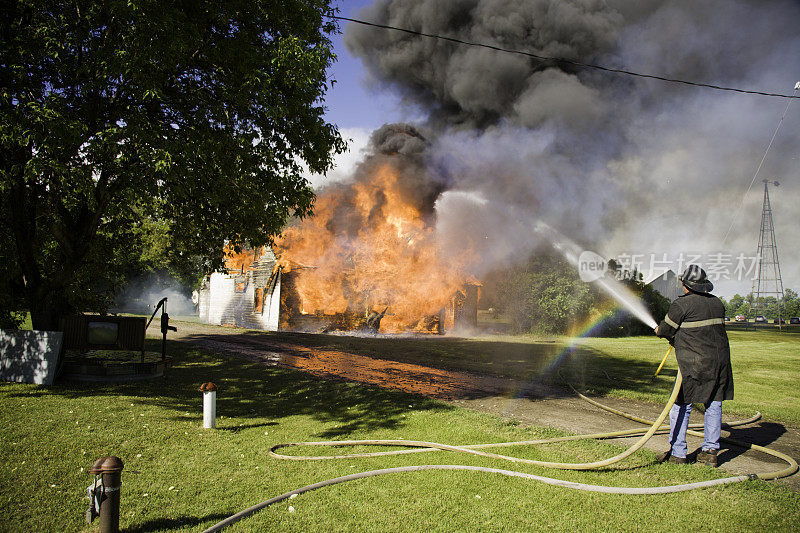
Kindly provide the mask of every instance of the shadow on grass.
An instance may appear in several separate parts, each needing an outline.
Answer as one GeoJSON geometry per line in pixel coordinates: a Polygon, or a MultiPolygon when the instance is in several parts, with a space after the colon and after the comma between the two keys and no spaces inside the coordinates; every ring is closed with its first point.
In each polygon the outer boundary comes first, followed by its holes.
{"type": "MultiPolygon", "coordinates": [[[[176,361],[166,378],[132,384],[100,385],[96,384],[60,383],[52,390],[80,396],[115,392],[145,398],[149,403],[195,412],[200,382],[213,381],[221,388],[218,398],[218,416],[279,417],[294,413],[312,413],[321,418],[340,421],[343,435],[348,431],[393,426],[392,417],[402,414],[391,407],[401,396],[387,388],[403,388],[431,396],[472,399],[501,395],[536,399],[573,396],[567,382],[583,392],[601,395],[627,388],[660,395],[669,394],[675,371],[666,371],[656,380],[651,379],[654,364],[614,356],[586,345],[565,348],[562,341],[536,340],[529,342],[511,342],[435,336],[425,337],[357,336],[238,330],[219,332],[212,330],[187,334],[179,341],[170,341],[168,349],[176,361]],[[307,369],[326,375],[324,381],[310,374],[266,367],[263,362],[277,362],[287,355],[295,360],[285,366],[307,369]],[[382,387],[358,389],[336,380],[349,379],[382,387]],[[409,364],[385,365],[379,370],[373,359],[409,364]],[[219,356],[209,356],[191,348],[191,342],[219,356]],[[354,403],[368,406],[354,413],[345,407],[354,403]],[[348,371],[360,365],[370,376],[348,371]],[[325,361],[312,361],[319,352],[327,354],[325,361]],[[237,359],[227,359],[224,354],[235,354],[237,359]]],[[[159,348],[157,339],[148,339],[148,347],[159,348]]]]}
{"type": "Polygon", "coordinates": [[[429,396],[472,399],[501,395],[518,397],[545,398],[572,396],[572,392],[564,383],[564,379],[578,387],[599,394],[628,387],[660,394],[669,394],[673,381],[651,380],[655,365],[626,358],[618,358],[586,345],[565,348],[563,341],[539,340],[528,342],[511,342],[430,336],[425,337],[357,336],[278,332],[240,331],[233,332],[206,332],[187,335],[182,339],[188,342],[248,357],[248,353],[254,353],[292,367],[317,368],[325,375],[348,374],[356,381],[401,388],[403,383],[430,383],[429,390],[422,386],[413,389],[429,396]],[[438,385],[447,380],[463,381],[464,387],[442,393],[438,385]],[[372,359],[400,363],[390,366],[370,363],[372,359]],[[353,378],[359,365],[370,370],[353,378]],[[442,374],[439,370],[462,374],[455,376],[442,374]],[[319,361],[312,361],[320,353],[325,354],[319,361]],[[470,379],[470,375],[489,379],[470,379]]]}
{"type": "MultiPolygon", "coordinates": [[[[774,442],[787,432],[786,428],[781,424],[770,422],[760,422],[745,428],[732,428],[729,430],[731,439],[766,447],[774,442]]],[[[746,452],[749,448],[726,443],[722,443],[723,448],[717,457],[720,464],[730,461],[746,452]]],[[[776,461],[783,462],[776,458],[775,458],[776,461]]]]}
{"type": "MultiPolygon", "coordinates": [[[[439,397],[476,399],[500,394],[533,399],[574,396],[566,382],[583,392],[602,395],[625,388],[667,396],[672,387],[675,371],[664,371],[657,380],[651,380],[654,364],[617,357],[586,345],[564,348],[563,343],[546,340],[531,342],[478,341],[466,338],[429,337],[350,336],[232,330],[223,332],[195,333],[169,344],[175,363],[166,378],[132,384],[100,385],[96,384],[60,383],[51,391],[80,396],[112,392],[141,397],[147,402],[184,411],[195,411],[199,396],[197,385],[210,380],[221,387],[218,397],[218,416],[277,417],[293,414],[313,414],[319,418],[340,421],[341,434],[360,429],[395,427],[393,417],[403,413],[392,407],[404,394],[387,389],[429,381],[429,393],[424,386],[412,389],[436,397],[437,387],[447,380],[467,380],[464,384],[439,397]],[[369,367],[371,378],[350,375],[349,379],[380,386],[361,388],[340,381],[355,366],[370,367],[372,359],[395,361],[415,366],[392,365],[378,370],[369,367]],[[288,365],[321,370],[325,380],[309,374],[265,366],[264,361],[277,361],[286,353],[300,364],[288,365]],[[320,363],[306,364],[318,352],[324,352],[329,359],[320,363]],[[354,412],[348,408],[354,403],[363,407],[354,412]],[[439,369],[456,373],[443,376],[439,369]],[[203,350],[216,352],[217,356],[204,354],[203,350]],[[201,349],[194,350],[190,343],[197,343],[201,349]],[[242,357],[227,359],[225,353],[242,357]]],[[[414,405],[439,405],[422,396],[414,405]]],[[[157,347],[158,341],[150,338],[147,344],[157,347]]]]}
{"type": "Polygon", "coordinates": [[[172,530],[181,530],[201,524],[208,521],[212,521],[218,522],[230,516],[226,514],[213,514],[201,518],[195,517],[184,516],[173,518],[164,518],[153,520],[128,528],[120,530],[125,533],[146,533],[155,531],[172,530]]]}
{"type": "Polygon", "coordinates": [[[274,426],[279,424],[275,422],[267,422],[265,423],[248,424],[244,424],[233,426],[224,426],[216,425],[215,429],[235,433],[248,429],[260,427],[274,426]]]}
{"type": "MultiPolygon", "coordinates": [[[[226,426],[222,417],[242,419],[276,419],[297,414],[337,424],[320,436],[329,438],[378,429],[394,429],[403,424],[402,414],[412,410],[449,409],[446,405],[419,394],[410,402],[406,393],[391,388],[430,379],[432,389],[443,379],[471,379],[457,397],[472,399],[503,395],[536,399],[575,396],[566,383],[587,394],[606,395],[632,390],[667,398],[677,371],[667,368],[654,380],[655,363],[616,356],[586,345],[564,348],[563,343],[483,341],[461,338],[433,337],[428,338],[364,337],[232,330],[218,333],[213,331],[190,334],[179,341],[170,341],[168,350],[175,363],[165,377],[136,383],[102,384],[60,382],[48,389],[27,390],[24,395],[59,394],[69,398],[102,395],[121,395],[138,398],[143,405],[156,405],[173,411],[178,420],[200,411],[201,395],[197,390],[201,383],[211,381],[218,385],[217,409],[219,429],[235,432],[265,424],[259,423],[226,426]],[[336,377],[336,373],[354,365],[358,356],[409,363],[418,367],[388,366],[375,380],[361,380],[381,386],[360,386],[336,377]],[[335,355],[322,370],[326,379],[308,373],[264,364],[265,360],[277,360],[284,352],[308,362],[318,350],[335,355]],[[438,369],[459,372],[444,377],[438,369]],[[498,382],[506,388],[500,392],[496,387],[498,382]],[[492,376],[487,382],[479,376],[492,376]],[[482,390],[483,382],[491,385],[482,390]]],[[[158,339],[148,339],[148,349],[159,348],[158,339]]],[[[371,365],[372,358],[357,364],[371,365]]]]}
{"type": "MultiPolygon", "coordinates": [[[[333,422],[340,427],[328,435],[343,435],[357,430],[371,431],[384,428],[395,429],[404,423],[403,415],[414,410],[435,410],[452,409],[444,403],[421,396],[409,398],[406,393],[377,387],[362,386],[338,380],[327,380],[306,373],[208,353],[184,343],[172,342],[169,349],[175,363],[163,378],[129,383],[86,383],[60,380],[52,387],[36,387],[9,393],[13,396],[33,397],[58,395],[69,399],[108,396],[127,396],[132,403],[162,407],[175,413],[174,418],[195,418],[201,414],[202,394],[197,390],[201,383],[212,381],[218,386],[217,405],[218,429],[233,432],[264,425],[275,425],[274,421],[245,423],[241,425],[226,425],[226,418],[275,420],[292,415],[308,415],[322,422],[333,422]]],[[[148,339],[148,345],[159,343],[148,339]]]]}

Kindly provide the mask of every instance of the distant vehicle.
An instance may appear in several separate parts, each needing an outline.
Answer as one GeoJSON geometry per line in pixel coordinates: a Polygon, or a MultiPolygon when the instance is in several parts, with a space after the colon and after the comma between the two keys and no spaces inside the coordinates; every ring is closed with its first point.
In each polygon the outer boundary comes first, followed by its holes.
{"type": "Polygon", "coordinates": [[[726,322],[731,320],[731,318],[727,316],[725,316],[724,319],[726,322]]]}
{"type": "Polygon", "coordinates": [[[789,322],[791,323],[789,324],[800,324],[800,317],[791,317],[789,322]]]}
{"type": "Polygon", "coordinates": [[[746,322],[746,316],[744,315],[736,315],[735,317],[735,321],[738,322],[746,322]]]}
{"type": "Polygon", "coordinates": [[[780,324],[784,324],[786,323],[784,319],[779,319],[777,318],[773,320],[774,325],[775,324],[778,324],[780,321],[780,324]]]}
{"type": "Polygon", "coordinates": [[[762,315],[758,315],[760,316],[756,316],[754,320],[755,323],[766,323],[767,321],[766,317],[762,315]]]}

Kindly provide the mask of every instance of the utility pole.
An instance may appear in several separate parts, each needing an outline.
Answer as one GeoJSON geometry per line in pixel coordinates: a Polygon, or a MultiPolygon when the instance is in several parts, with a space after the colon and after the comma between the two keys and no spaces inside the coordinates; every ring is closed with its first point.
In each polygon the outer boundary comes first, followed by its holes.
{"type": "MultiPolygon", "coordinates": [[[[778,325],[780,330],[782,317],[781,309],[784,292],[781,275],[771,207],[769,197],[768,187],[770,180],[764,179],[764,199],[757,252],[757,259],[758,263],[756,275],[753,279],[753,285],[752,290],[753,300],[750,304],[747,317],[748,321],[751,315],[756,317],[764,313],[766,305],[763,299],[771,295],[775,295],[777,300],[778,314],[778,325]]],[[[774,186],[779,186],[779,182],[773,181],[774,186]]]]}

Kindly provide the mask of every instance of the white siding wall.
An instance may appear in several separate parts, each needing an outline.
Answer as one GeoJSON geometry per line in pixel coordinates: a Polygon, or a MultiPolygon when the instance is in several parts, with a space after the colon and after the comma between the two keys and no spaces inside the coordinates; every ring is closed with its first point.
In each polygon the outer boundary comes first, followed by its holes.
{"type": "Polygon", "coordinates": [[[273,294],[263,294],[263,313],[256,312],[253,307],[255,287],[249,278],[245,293],[236,293],[234,277],[223,273],[215,272],[210,277],[208,288],[200,292],[199,313],[199,319],[207,323],[216,325],[227,324],[232,324],[237,326],[275,331],[278,329],[280,306],[280,273],[273,292],[273,294]]]}
{"type": "Polygon", "coordinates": [[[215,272],[211,276],[209,284],[209,300],[208,323],[221,325],[224,314],[229,307],[235,295],[234,286],[234,279],[222,273],[215,272]]]}
{"type": "Polygon", "coordinates": [[[198,317],[201,322],[209,323],[209,300],[210,292],[208,287],[205,286],[198,291],[198,317]]]}
{"type": "Polygon", "coordinates": [[[277,280],[275,284],[273,292],[270,294],[264,294],[263,321],[264,329],[271,331],[278,331],[280,304],[281,280],[280,271],[277,275],[277,280]]]}

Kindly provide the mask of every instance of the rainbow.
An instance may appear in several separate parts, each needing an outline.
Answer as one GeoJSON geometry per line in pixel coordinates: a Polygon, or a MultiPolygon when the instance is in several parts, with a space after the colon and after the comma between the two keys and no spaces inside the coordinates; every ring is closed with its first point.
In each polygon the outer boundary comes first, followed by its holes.
{"type": "Polygon", "coordinates": [[[571,357],[579,343],[580,339],[593,336],[597,333],[606,321],[613,318],[616,314],[626,311],[617,302],[610,300],[584,320],[573,325],[567,333],[568,342],[562,350],[554,352],[548,359],[544,366],[529,379],[524,386],[513,393],[512,397],[521,398],[531,391],[534,385],[549,378],[571,357]]]}
{"type": "Polygon", "coordinates": [[[567,334],[569,341],[563,350],[555,355],[547,365],[545,366],[540,374],[541,377],[549,377],[571,356],[580,339],[593,336],[598,332],[606,321],[614,317],[614,314],[622,312],[622,309],[613,301],[609,301],[584,321],[574,324],[567,334]]]}

